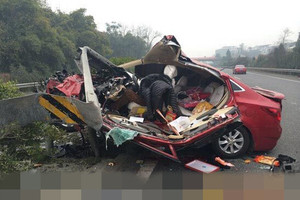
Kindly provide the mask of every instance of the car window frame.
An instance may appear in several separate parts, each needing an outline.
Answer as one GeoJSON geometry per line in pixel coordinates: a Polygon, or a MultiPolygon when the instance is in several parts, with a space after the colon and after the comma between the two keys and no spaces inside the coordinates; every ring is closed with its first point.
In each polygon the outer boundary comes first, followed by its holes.
{"type": "Polygon", "coordinates": [[[246,90],[244,88],[234,81],[235,80],[230,79],[231,89],[232,87],[233,92],[243,92],[246,90]],[[234,90],[234,88],[232,84],[234,84],[239,88],[241,89],[239,90],[234,90]]]}

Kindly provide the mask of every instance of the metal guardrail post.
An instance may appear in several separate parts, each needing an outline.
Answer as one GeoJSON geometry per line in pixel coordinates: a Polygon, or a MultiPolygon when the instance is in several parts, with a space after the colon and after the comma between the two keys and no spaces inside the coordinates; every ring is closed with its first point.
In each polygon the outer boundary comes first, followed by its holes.
{"type": "Polygon", "coordinates": [[[40,84],[42,83],[37,82],[33,82],[29,83],[20,83],[15,85],[20,89],[25,88],[37,87],[42,85],[40,84]]]}

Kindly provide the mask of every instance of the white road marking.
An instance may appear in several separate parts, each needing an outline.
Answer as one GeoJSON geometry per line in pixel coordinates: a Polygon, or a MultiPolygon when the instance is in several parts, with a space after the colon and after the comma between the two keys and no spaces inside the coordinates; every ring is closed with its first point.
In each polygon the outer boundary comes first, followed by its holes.
{"type": "Polygon", "coordinates": [[[269,77],[274,78],[281,80],[290,81],[291,82],[300,83],[300,81],[294,80],[283,78],[278,77],[269,75],[260,74],[258,73],[248,72],[248,73],[257,75],[269,77]]]}

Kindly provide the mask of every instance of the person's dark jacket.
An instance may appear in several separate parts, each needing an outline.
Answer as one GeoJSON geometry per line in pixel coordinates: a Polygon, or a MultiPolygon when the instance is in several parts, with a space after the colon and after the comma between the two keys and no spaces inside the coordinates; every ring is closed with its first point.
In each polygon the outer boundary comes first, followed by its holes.
{"type": "Polygon", "coordinates": [[[170,106],[173,108],[173,112],[177,114],[177,116],[178,116],[182,115],[180,110],[178,106],[177,99],[172,86],[172,82],[170,78],[168,76],[161,74],[152,74],[143,78],[140,84],[140,88],[139,93],[143,99],[146,103],[147,108],[147,112],[143,115],[144,118],[150,120],[154,120],[156,115],[156,109],[158,109],[162,112],[163,103],[165,103],[165,106],[170,106]]]}

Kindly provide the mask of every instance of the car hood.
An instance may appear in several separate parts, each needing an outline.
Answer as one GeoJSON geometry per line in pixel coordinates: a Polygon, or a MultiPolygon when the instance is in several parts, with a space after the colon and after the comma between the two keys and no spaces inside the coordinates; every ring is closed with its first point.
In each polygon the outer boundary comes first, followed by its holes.
{"type": "Polygon", "coordinates": [[[269,90],[264,89],[257,86],[256,87],[252,87],[253,90],[262,95],[269,98],[274,99],[281,100],[285,98],[285,96],[281,93],[269,90]]]}

